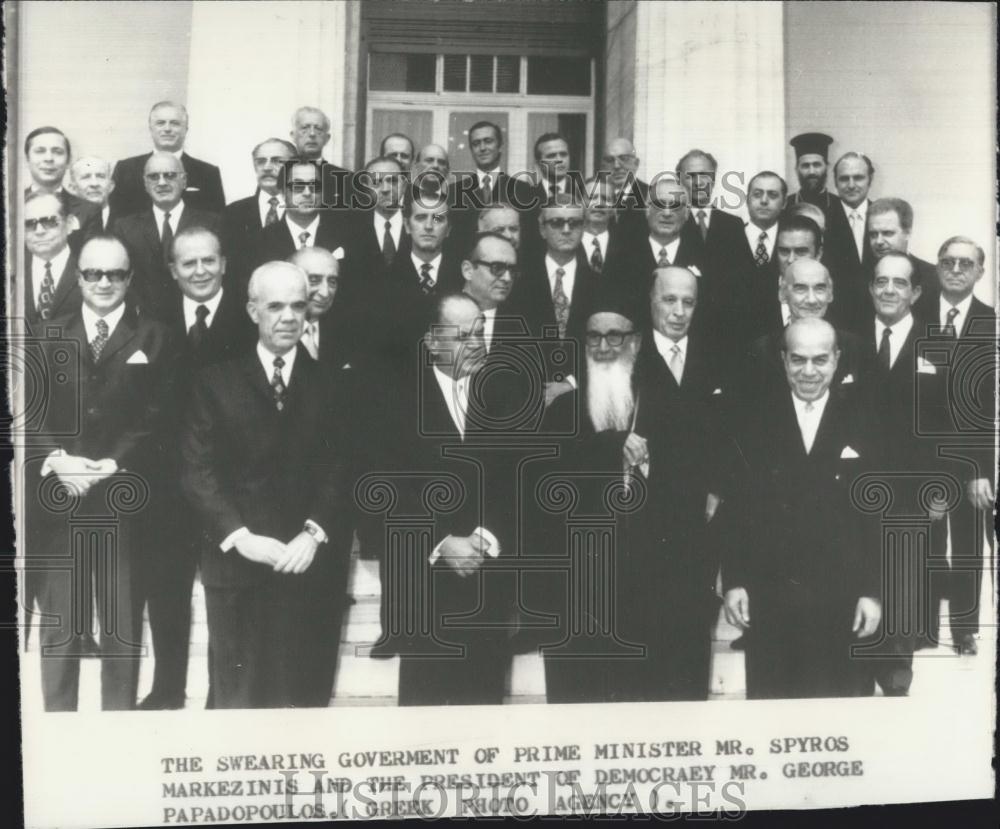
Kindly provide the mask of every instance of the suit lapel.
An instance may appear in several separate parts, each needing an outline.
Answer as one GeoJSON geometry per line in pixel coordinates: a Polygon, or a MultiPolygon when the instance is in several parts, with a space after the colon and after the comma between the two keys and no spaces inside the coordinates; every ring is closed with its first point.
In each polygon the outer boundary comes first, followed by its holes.
{"type": "Polygon", "coordinates": [[[141,219],[141,230],[151,250],[156,250],[161,248],[161,241],[158,228],[156,222],[155,216],[151,208],[142,214],[141,219]]]}
{"type": "Polygon", "coordinates": [[[112,357],[132,340],[136,331],[137,321],[135,312],[127,308],[121,319],[110,336],[102,351],[97,364],[102,365],[107,363],[112,357]]]}
{"type": "Polygon", "coordinates": [[[256,349],[241,360],[241,368],[250,386],[267,401],[269,410],[276,411],[274,403],[273,392],[270,382],[258,357],[256,349]]]}

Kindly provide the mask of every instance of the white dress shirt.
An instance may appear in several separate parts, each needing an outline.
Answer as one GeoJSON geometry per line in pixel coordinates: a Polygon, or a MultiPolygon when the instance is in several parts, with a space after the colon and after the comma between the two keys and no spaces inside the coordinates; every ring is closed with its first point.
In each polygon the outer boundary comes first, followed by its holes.
{"type": "Polygon", "coordinates": [[[382,247],[385,231],[385,224],[387,220],[390,225],[389,231],[397,251],[399,250],[403,228],[403,218],[401,210],[397,210],[388,218],[384,217],[376,211],[372,211],[373,219],[373,225],[377,242],[380,250],[382,247]]]}
{"type": "Polygon", "coordinates": [[[957,309],[958,313],[954,318],[952,323],[956,332],[956,336],[960,335],[967,319],[973,296],[972,293],[956,305],[952,305],[942,294],[939,298],[939,313],[940,325],[943,327],[947,325],[948,312],[953,308],[957,309]]]}
{"type": "Polygon", "coordinates": [[[699,213],[704,213],[704,221],[706,229],[710,229],[713,212],[713,208],[709,206],[705,207],[697,207],[693,206],[689,206],[690,214],[693,218],[696,227],[699,227],[698,216],[699,213]]]}
{"type": "MultiPolygon", "coordinates": [[[[173,235],[176,236],[178,231],[179,221],[184,209],[184,202],[182,200],[170,210],[170,218],[169,222],[173,235]]],[[[166,213],[154,204],[152,208],[158,232],[162,242],[163,225],[166,213]]]]}
{"type": "Polygon", "coordinates": [[[319,355],[320,337],[320,326],[318,320],[309,320],[307,319],[304,324],[303,333],[300,340],[309,353],[314,359],[318,359],[319,355]]]}
{"type": "Polygon", "coordinates": [[[123,316],[125,311],[125,305],[124,302],[103,317],[97,314],[86,305],[82,305],[82,316],[88,343],[92,342],[98,335],[97,324],[98,320],[103,319],[108,327],[108,339],[112,336],[116,328],[123,316]]]}
{"type": "Polygon", "coordinates": [[[498,166],[489,171],[484,171],[477,169],[477,188],[482,189],[484,185],[484,180],[486,175],[490,175],[490,184],[491,190],[496,184],[501,173],[500,167],[498,166]]]}
{"type": "Polygon", "coordinates": [[[415,253],[411,251],[411,260],[418,276],[422,278],[422,268],[426,263],[431,265],[428,275],[432,286],[436,286],[438,279],[442,256],[440,253],[427,263],[418,257],[415,253]]]}
{"type": "MultiPolygon", "coordinates": [[[[50,260],[53,283],[53,296],[58,288],[60,281],[69,259],[71,251],[69,245],[66,245],[63,250],[50,260]]],[[[32,285],[36,309],[38,305],[42,282],[44,278],[46,261],[38,256],[32,256],[32,285]]],[[[66,277],[73,280],[77,278],[75,274],[71,274],[66,277]]]]}
{"type": "Polygon", "coordinates": [[[292,221],[290,217],[286,215],[284,219],[295,245],[296,249],[307,247],[315,246],[320,218],[318,213],[307,227],[303,227],[292,221]],[[310,234],[304,245],[300,240],[300,234],[307,231],[310,234]]]}
{"type": "Polygon", "coordinates": [[[210,299],[199,302],[184,295],[182,300],[185,325],[185,330],[188,332],[197,321],[197,308],[203,305],[208,309],[208,314],[205,318],[205,323],[206,327],[210,327],[214,318],[222,297],[224,289],[220,288],[220,290],[210,299]]]}
{"type": "Polygon", "coordinates": [[[648,240],[653,254],[654,262],[659,263],[660,255],[660,250],[665,247],[667,252],[667,259],[671,265],[675,264],[681,240],[679,236],[674,240],[666,245],[662,245],[649,235],[648,240]]]}
{"type": "Polygon", "coordinates": [[[788,326],[792,317],[790,307],[787,302],[781,301],[780,303],[780,307],[782,318],[782,323],[784,327],[788,326]]]}
{"type": "MultiPolygon", "coordinates": [[[[555,192],[558,194],[565,194],[568,190],[568,176],[566,176],[555,182],[555,192]]],[[[546,197],[551,197],[553,193],[550,180],[543,175],[540,180],[546,195],[546,197]]]]}
{"type": "Polygon", "coordinates": [[[792,393],[792,399],[801,436],[807,454],[811,452],[825,408],[829,398],[829,391],[827,390],[820,399],[810,402],[803,401],[792,393]]]}
{"type": "MultiPolygon", "coordinates": [[[[913,326],[913,318],[909,312],[905,317],[890,327],[891,333],[889,340],[890,350],[890,369],[894,365],[902,347],[913,326]]],[[[887,326],[876,317],[875,322],[875,342],[876,354],[881,343],[882,333],[887,326]]]]}
{"type": "Polygon", "coordinates": [[[654,328],[653,333],[654,342],[655,346],[668,368],[673,357],[673,350],[675,346],[679,349],[681,362],[682,378],[683,376],[683,367],[686,362],[686,351],[688,343],[688,336],[686,335],[676,342],[655,329],[654,328]]]}
{"type": "Polygon", "coordinates": [[[593,254],[595,240],[597,241],[601,254],[602,261],[606,262],[607,256],[607,251],[610,235],[608,230],[596,235],[584,231],[581,242],[583,250],[588,262],[593,254]]]}
{"type": "Polygon", "coordinates": [[[266,223],[266,218],[271,208],[270,199],[275,197],[277,200],[276,209],[279,221],[284,218],[285,205],[283,197],[280,193],[270,194],[261,189],[258,194],[258,210],[262,228],[266,223]]]}
{"type": "Polygon", "coordinates": [[[562,283],[563,289],[571,308],[574,285],[575,285],[576,261],[575,257],[564,265],[560,265],[546,253],[545,260],[545,264],[548,276],[550,291],[550,296],[554,293],[557,279],[556,270],[561,268],[563,271],[562,283]]]}
{"type": "Polygon", "coordinates": [[[841,201],[842,206],[848,221],[848,226],[851,230],[854,238],[856,249],[858,253],[859,259],[863,259],[865,241],[866,223],[868,204],[867,199],[855,208],[851,208],[846,202],[841,201]],[[851,215],[856,212],[860,218],[851,223],[851,215]]]}
{"type": "Polygon", "coordinates": [[[765,233],[764,244],[768,257],[769,262],[773,257],[773,253],[776,240],[777,230],[777,224],[766,230],[757,226],[752,222],[746,222],[744,229],[751,255],[755,256],[761,233],[765,233]]]}
{"type": "Polygon", "coordinates": [[[492,309],[487,309],[482,311],[483,325],[483,338],[487,353],[491,349],[493,334],[496,319],[497,309],[492,309]]]}

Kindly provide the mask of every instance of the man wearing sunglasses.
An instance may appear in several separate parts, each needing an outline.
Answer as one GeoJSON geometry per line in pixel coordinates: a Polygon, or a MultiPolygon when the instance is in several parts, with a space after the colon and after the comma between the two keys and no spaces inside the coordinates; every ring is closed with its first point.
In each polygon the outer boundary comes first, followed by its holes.
{"type": "MultiPolygon", "coordinates": [[[[188,129],[188,113],[182,105],[168,100],[153,105],[149,115],[149,130],[155,152],[171,153],[181,164],[186,176],[183,194],[188,206],[209,212],[221,213],[226,205],[220,171],[217,166],[190,156],[183,149],[188,129]]],[[[142,211],[148,207],[150,201],[149,190],[145,187],[144,168],[152,153],[146,153],[118,161],[113,174],[115,185],[110,202],[112,209],[118,214],[123,216],[142,211]]]]}
{"type": "Polygon", "coordinates": [[[24,288],[23,296],[25,320],[30,330],[40,331],[40,326],[76,310],[79,305],[80,297],[76,274],[76,258],[69,245],[70,228],[68,216],[64,202],[56,194],[31,194],[26,201],[24,211],[25,244],[26,248],[24,288]]]}
{"type": "Polygon", "coordinates": [[[124,242],[127,247],[135,276],[131,291],[142,314],[165,320],[177,296],[177,288],[169,269],[170,252],[174,238],[185,228],[199,226],[215,231],[218,225],[218,215],[187,205],[183,199],[187,178],[181,161],[171,152],[156,151],[149,156],[143,168],[143,182],[151,202],[140,212],[125,216],[113,222],[112,232],[124,242]]]}
{"type": "Polygon", "coordinates": [[[150,480],[155,470],[154,448],[159,438],[175,358],[168,330],[160,323],[140,316],[124,302],[132,276],[128,252],[119,240],[102,234],[86,242],[80,252],[76,277],[83,303],[64,321],[63,336],[74,352],[68,363],[64,351],[54,351],[48,375],[51,379],[41,429],[51,448],[45,456],[29,458],[26,470],[27,550],[48,557],[65,556],[66,567],[49,570],[40,578],[38,601],[41,612],[57,622],[41,627],[43,697],[46,710],[76,710],[79,684],[79,641],[91,625],[91,581],[96,589],[100,633],[102,709],[123,710],[135,707],[141,649],[141,617],[136,613],[133,589],[135,560],[151,502],[150,480]],[[94,521],[113,510],[113,533],[98,527],[71,552],[73,526],[88,516],[94,521]],[[73,509],[59,510],[51,507],[67,498],[73,509]]]}

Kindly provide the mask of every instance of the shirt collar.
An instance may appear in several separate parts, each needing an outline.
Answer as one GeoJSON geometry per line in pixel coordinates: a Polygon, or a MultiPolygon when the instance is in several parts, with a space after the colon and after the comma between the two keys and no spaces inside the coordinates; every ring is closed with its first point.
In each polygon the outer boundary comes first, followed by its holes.
{"type": "Polygon", "coordinates": [[[411,259],[418,276],[421,272],[423,264],[430,264],[431,268],[430,275],[432,282],[436,284],[438,278],[440,265],[443,256],[442,252],[438,254],[428,263],[421,259],[411,249],[411,259]]]}
{"type": "Polygon", "coordinates": [[[807,402],[802,400],[792,393],[792,399],[796,412],[797,416],[810,415],[821,417],[829,398],[829,387],[821,397],[814,401],[807,402]],[[805,409],[811,402],[812,408],[808,413],[805,409]]]}
{"type": "Polygon", "coordinates": [[[484,178],[488,174],[491,178],[491,185],[497,181],[501,172],[499,166],[498,166],[488,171],[484,171],[477,169],[477,176],[479,187],[482,187],[484,178]]]}
{"type": "Polygon", "coordinates": [[[942,293],[939,298],[940,317],[943,322],[948,312],[953,307],[958,309],[960,317],[964,319],[967,315],[974,295],[970,293],[966,298],[954,305],[948,301],[942,293]]]}
{"type": "MultiPolygon", "coordinates": [[[[268,349],[258,340],[256,351],[260,362],[265,372],[266,377],[270,380],[273,374],[274,368],[274,361],[279,355],[275,354],[268,349]]],[[[287,386],[297,353],[297,347],[293,347],[287,352],[281,356],[284,361],[284,365],[281,370],[283,378],[287,386]]]]}
{"type": "Polygon", "coordinates": [[[310,235],[308,241],[310,246],[315,246],[320,218],[318,213],[307,227],[302,227],[291,220],[286,211],[284,220],[297,249],[299,246],[299,235],[303,232],[308,232],[310,235]]]}
{"type": "MultiPolygon", "coordinates": [[[[58,280],[63,272],[70,257],[71,251],[70,247],[67,243],[63,249],[50,260],[53,279],[58,280]]],[[[41,257],[33,255],[32,260],[33,268],[38,268],[43,273],[45,260],[41,257]]]]}
{"type": "Polygon", "coordinates": [[[279,192],[272,195],[261,189],[258,192],[258,203],[260,208],[266,212],[266,211],[270,209],[270,198],[277,198],[277,209],[282,210],[285,208],[285,204],[282,194],[279,192]]]}
{"type": "MultiPolygon", "coordinates": [[[[170,221],[172,229],[176,227],[183,212],[184,208],[184,202],[182,198],[170,211],[170,221]]],[[[162,225],[166,214],[163,210],[154,204],[152,207],[155,221],[158,228],[162,230],[162,225]]]]}
{"type": "Polygon", "coordinates": [[[658,261],[661,248],[666,248],[668,257],[673,264],[681,241],[679,236],[671,242],[663,246],[651,236],[648,236],[648,241],[653,254],[654,261],[658,261]]]}
{"type": "Polygon", "coordinates": [[[856,212],[860,215],[862,219],[866,219],[868,204],[867,199],[855,208],[850,207],[847,203],[842,200],[840,200],[846,216],[850,216],[852,212],[856,212]]]}
{"type": "Polygon", "coordinates": [[[584,231],[582,241],[584,247],[589,253],[593,247],[593,242],[596,238],[598,240],[602,249],[606,247],[609,237],[609,231],[607,230],[598,234],[593,234],[587,231],[584,231]]]}
{"type": "Polygon", "coordinates": [[[875,340],[876,348],[880,346],[883,330],[888,327],[891,329],[892,333],[890,337],[890,350],[892,355],[896,355],[909,334],[914,322],[912,313],[907,313],[907,315],[902,319],[890,326],[886,326],[877,316],[875,319],[875,340]]]}
{"type": "Polygon", "coordinates": [[[665,361],[669,361],[672,355],[672,351],[675,345],[679,348],[682,357],[686,359],[686,351],[688,343],[688,334],[676,342],[655,329],[653,331],[654,343],[658,351],[665,361]]]}
{"type": "Polygon", "coordinates": [[[389,218],[385,218],[376,211],[372,210],[373,224],[377,232],[380,241],[385,229],[385,222],[390,222],[390,231],[394,237],[400,232],[403,223],[402,210],[396,210],[389,218]]]}
{"type": "Polygon", "coordinates": [[[204,305],[208,310],[208,315],[205,320],[206,326],[210,325],[211,321],[214,317],[221,302],[224,289],[222,288],[211,298],[200,302],[192,299],[184,294],[182,301],[186,327],[189,329],[197,320],[196,310],[200,305],[204,305]]]}
{"type": "Polygon", "coordinates": [[[572,258],[564,265],[559,264],[547,253],[545,257],[545,263],[547,272],[550,278],[554,279],[556,270],[560,268],[564,271],[564,278],[575,276],[576,262],[576,257],[572,258]]]}
{"type": "Polygon", "coordinates": [[[102,317],[96,313],[87,305],[82,305],[82,316],[88,341],[92,341],[97,335],[97,321],[102,319],[108,324],[108,337],[110,337],[123,317],[126,307],[123,301],[113,310],[102,317]]]}

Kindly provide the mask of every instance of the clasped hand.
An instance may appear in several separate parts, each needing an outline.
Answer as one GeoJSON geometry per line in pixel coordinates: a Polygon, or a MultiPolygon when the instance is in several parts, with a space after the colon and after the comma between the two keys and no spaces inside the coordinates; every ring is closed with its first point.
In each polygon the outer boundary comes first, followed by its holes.
{"type": "Polygon", "coordinates": [[[301,574],[311,566],[319,545],[315,538],[310,533],[302,531],[289,542],[285,544],[271,537],[253,534],[245,536],[233,543],[238,553],[252,562],[270,565],[276,573],[301,574]]]}
{"type": "Polygon", "coordinates": [[[48,466],[56,475],[63,486],[73,494],[82,497],[96,484],[115,473],[118,468],[116,461],[109,459],[93,460],[82,456],[60,455],[55,455],[48,459],[48,466]]]}
{"type": "Polygon", "coordinates": [[[448,536],[440,543],[439,555],[459,576],[464,578],[473,574],[480,568],[491,544],[479,534],[475,533],[468,536],[448,536]]]}

